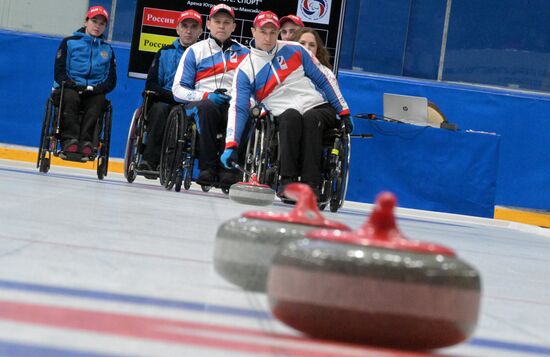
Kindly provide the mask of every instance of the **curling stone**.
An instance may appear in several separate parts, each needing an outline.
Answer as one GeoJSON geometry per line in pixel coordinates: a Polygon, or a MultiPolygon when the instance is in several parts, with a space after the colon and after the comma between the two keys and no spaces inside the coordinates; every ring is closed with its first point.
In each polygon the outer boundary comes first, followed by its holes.
{"type": "Polygon", "coordinates": [[[284,246],[274,257],[267,284],[268,297],[274,316],[290,326],[313,337],[411,349],[430,349],[448,346],[461,342],[470,336],[477,322],[480,303],[480,275],[474,268],[457,257],[452,250],[445,247],[424,242],[409,240],[403,237],[397,227],[393,213],[396,200],[392,193],[386,192],[378,196],[375,208],[367,222],[357,230],[349,232],[321,230],[314,230],[306,233],[306,238],[293,241],[284,246]]]}
{"type": "Polygon", "coordinates": [[[249,182],[239,182],[231,185],[229,192],[229,198],[234,201],[240,203],[254,205],[265,206],[269,205],[274,201],[275,191],[267,185],[261,184],[258,182],[256,174],[252,174],[249,182]]]}
{"type": "Polygon", "coordinates": [[[308,185],[294,183],[286,186],[284,193],[298,202],[291,212],[285,213],[261,212],[246,212],[240,217],[227,221],[220,226],[217,233],[214,250],[214,266],[217,272],[228,281],[247,290],[265,292],[267,276],[273,257],[283,244],[296,239],[303,238],[306,231],[316,228],[351,230],[346,225],[324,218],[318,209],[315,195],[308,185]]]}

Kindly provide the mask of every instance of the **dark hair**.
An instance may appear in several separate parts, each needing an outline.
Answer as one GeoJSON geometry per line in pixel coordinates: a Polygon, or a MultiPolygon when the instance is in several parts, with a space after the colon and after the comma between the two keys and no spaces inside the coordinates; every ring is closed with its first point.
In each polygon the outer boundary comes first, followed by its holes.
{"type": "Polygon", "coordinates": [[[320,63],[329,68],[332,69],[332,65],[330,63],[330,54],[324,45],[319,34],[314,28],[304,27],[297,30],[294,33],[291,39],[291,41],[299,42],[299,40],[303,34],[307,33],[311,33],[314,37],[317,45],[317,50],[316,57],[320,63]]]}

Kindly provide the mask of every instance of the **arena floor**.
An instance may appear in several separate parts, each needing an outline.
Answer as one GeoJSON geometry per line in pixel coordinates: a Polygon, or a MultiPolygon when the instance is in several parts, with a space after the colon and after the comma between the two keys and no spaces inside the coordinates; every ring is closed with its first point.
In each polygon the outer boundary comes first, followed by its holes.
{"type": "MultiPolygon", "coordinates": [[[[5,356],[360,356],[550,356],[550,230],[518,223],[405,209],[398,209],[399,224],[404,234],[410,238],[435,242],[449,247],[481,272],[483,288],[481,313],[477,329],[471,339],[454,347],[428,352],[412,352],[309,339],[272,318],[265,294],[246,292],[227,283],[214,272],[212,262],[213,245],[218,226],[224,221],[251,210],[285,211],[290,207],[277,202],[267,209],[241,205],[231,201],[218,190],[206,194],[197,189],[179,193],[165,191],[157,182],[140,178],[130,185],[120,174],[112,173],[103,181],[97,180],[94,171],[53,166],[49,174],[42,174],[30,163],[0,160],[0,355],[5,356]]],[[[336,214],[326,213],[328,217],[356,227],[363,223],[372,207],[366,204],[350,203],[336,214]]]]}

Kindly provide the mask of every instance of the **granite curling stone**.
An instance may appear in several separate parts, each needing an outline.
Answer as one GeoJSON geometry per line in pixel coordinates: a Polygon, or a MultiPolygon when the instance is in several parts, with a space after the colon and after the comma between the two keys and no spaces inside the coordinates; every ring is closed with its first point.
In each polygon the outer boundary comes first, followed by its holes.
{"type": "Polygon", "coordinates": [[[287,213],[259,212],[246,212],[240,217],[224,222],[217,231],[214,250],[214,268],[226,280],[247,290],[265,292],[267,276],[273,257],[282,245],[296,239],[303,238],[306,231],[318,228],[346,230],[351,230],[346,225],[324,218],[318,209],[315,195],[308,185],[297,183],[293,183],[286,186],[284,193],[297,201],[293,210],[287,213]]]}
{"type": "Polygon", "coordinates": [[[256,174],[252,174],[249,182],[239,182],[231,185],[229,192],[229,198],[236,202],[244,204],[264,206],[270,205],[274,201],[275,195],[275,191],[267,185],[261,184],[258,182],[256,174]]]}
{"type": "Polygon", "coordinates": [[[457,257],[452,250],[442,246],[418,241],[408,240],[402,236],[396,225],[393,209],[396,203],[395,196],[388,192],[378,195],[375,208],[367,222],[357,230],[352,232],[317,230],[307,232],[306,238],[293,241],[284,246],[274,257],[267,284],[268,297],[274,316],[288,325],[312,337],[410,349],[433,349],[460,343],[471,335],[477,323],[480,304],[480,276],[476,269],[457,257]]]}

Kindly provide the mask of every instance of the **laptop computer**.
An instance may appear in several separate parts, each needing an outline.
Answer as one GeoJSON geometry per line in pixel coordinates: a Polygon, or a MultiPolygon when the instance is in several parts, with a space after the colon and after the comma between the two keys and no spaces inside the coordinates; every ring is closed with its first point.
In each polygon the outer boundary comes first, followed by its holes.
{"type": "Polygon", "coordinates": [[[428,126],[431,125],[428,119],[428,100],[424,97],[408,96],[389,93],[384,93],[383,98],[383,111],[385,119],[396,120],[405,123],[424,126],[428,126]]]}

